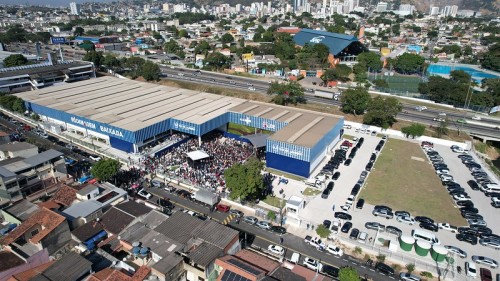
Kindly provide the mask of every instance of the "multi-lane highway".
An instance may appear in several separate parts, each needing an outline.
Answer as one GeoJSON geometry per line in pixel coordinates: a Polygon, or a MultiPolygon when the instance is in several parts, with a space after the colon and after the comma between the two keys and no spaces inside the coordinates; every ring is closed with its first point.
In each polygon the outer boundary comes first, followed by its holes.
{"type": "MultiPolygon", "coordinates": [[[[459,130],[469,133],[473,133],[496,138],[500,138],[500,120],[491,118],[484,118],[480,121],[472,120],[473,113],[466,111],[458,111],[444,108],[440,109],[430,107],[421,111],[416,110],[417,105],[409,103],[403,103],[403,111],[396,116],[399,119],[417,122],[435,126],[439,125],[438,121],[434,120],[440,114],[445,114],[449,122],[447,127],[454,130],[459,130]],[[466,123],[461,123],[455,122],[460,119],[466,120],[466,123]]],[[[256,93],[265,94],[272,79],[268,81],[250,78],[224,74],[197,70],[165,66],[161,68],[163,74],[165,79],[179,80],[208,85],[214,85],[229,88],[234,88],[252,91],[256,93]]],[[[312,96],[313,89],[306,89],[306,99],[310,102],[321,103],[336,106],[340,106],[340,101],[312,96]]]]}

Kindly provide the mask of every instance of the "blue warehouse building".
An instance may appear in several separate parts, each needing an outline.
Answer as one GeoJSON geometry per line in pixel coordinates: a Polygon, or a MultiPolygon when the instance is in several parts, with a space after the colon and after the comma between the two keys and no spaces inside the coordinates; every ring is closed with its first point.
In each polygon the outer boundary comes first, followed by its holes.
{"type": "Polygon", "coordinates": [[[327,114],[257,102],[242,99],[171,87],[110,77],[104,77],[48,88],[15,94],[25,101],[27,109],[40,115],[43,122],[57,125],[64,131],[94,138],[116,149],[129,153],[136,153],[149,144],[174,131],[186,133],[201,140],[201,136],[215,130],[226,131],[230,122],[273,132],[265,139],[266,163],[268,167],[304,177],[308,177],[326,155],[327,151],[339,141],[343,133],[343,117],[327,114]]]}

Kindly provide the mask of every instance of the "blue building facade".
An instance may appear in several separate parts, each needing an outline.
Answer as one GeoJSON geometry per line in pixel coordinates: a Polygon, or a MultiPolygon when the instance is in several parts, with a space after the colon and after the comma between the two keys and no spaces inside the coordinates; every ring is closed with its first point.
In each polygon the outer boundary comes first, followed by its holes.
{"type": "MultiPolygon", "coordinates": [[[[235,112],[226,112],[201,124],[196,124],[173,118],[167,119],[136,131],[130,131],[63,111],[50,108],[32,102],[25,102],[27,110],[48,118],[54,119],[71,126],[80,128],[84,130],[98,133],[107,136],[111,147],[127,152],[137,152],[139,147],[152,138],[168,131],[173,130],[200,137],[205,134],[217,129],[224,131],[228,123],[233,123],[274,132],[279,131],[289,123],[235,112]]],[[[307,178],[324,157],[327,152],[341,138],[344,121],[341,117],[334,127],[327,131],[321,139],[311,148],[280,141],[269,138],[266,143],[266,163],[268,167],[307,178]]]]}

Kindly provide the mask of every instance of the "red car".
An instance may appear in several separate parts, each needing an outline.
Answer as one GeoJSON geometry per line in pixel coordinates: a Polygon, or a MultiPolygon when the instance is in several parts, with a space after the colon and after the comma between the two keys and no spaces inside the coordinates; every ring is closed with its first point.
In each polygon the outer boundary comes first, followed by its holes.
{"type": "Polygon", "coordinates": [[[230,206],[222,204],[218,204],[216,207],[216,210],[222,212],[226,213],[227,212],[230,210],[230,206]]]}
{"type": "Polygon", "coordinates": [[[427,146],[428,147],[433,147],[433,143],[431,142],[426,141],[422,141],[422,142],[421,146],[423,147],[427,146]]]}
{"type": "Polygon", "coordinates": [[[490,270],[485,268],[480,268],[480,273],[481,281],[492,281],[492,275],[490,270]]]}
{"type": "Polygon", "coordinates": [[[353,144],[347,140],[345,140],[342,144],[342,146],[345,146],[352,147],[353,144]]]}

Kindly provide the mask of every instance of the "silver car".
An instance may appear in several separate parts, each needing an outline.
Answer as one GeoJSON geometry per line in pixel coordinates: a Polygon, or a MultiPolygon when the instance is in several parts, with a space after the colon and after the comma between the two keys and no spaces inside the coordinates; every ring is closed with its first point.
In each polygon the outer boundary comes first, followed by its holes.
{"type": "Polygon", "coordinates": [[[490,258],[482,256],[478,256],[474,255],[473,257],[472,255],[472,259],[475,263],[487,265],[491,267],[492,268],[496,268],[498,267],[498,263],[494,260],[490,258]]]}
{"type": "Polygon", "coordinates": [[[244,218],[243,216],[243,221],[247,223],[252,224],[252,225],[257,223],[258,221],[259,220],[255,217],[251,216],[245,216],[244,218]]]}
{"type": "Polygon", "coordinates": [[[364,224],[367,229],[377,230],[381,232],[384,232],[386,228],[385,225],[381,224],[377,222],[368,222],[364,224]]]}
{"type": "Polygon", "coordinates": [[[457,247],[448,245],[443,246],[450,252],[451,252],[457,255],[462,258],[466,258],[467,257],[467,253],[461,249],[457,247]]]}
{"type": "Polygon", "coordinates": [[[372,214],[375,216],[385,217],[387,219],[392,219],[393,217],[393,213],[391,211],[384,209],[376,209],[374,210],[373,210],[372,214]]]}
{"type": "Polygon", "coordinates": [[[481,245],[490,247],[495,249],[498,250],[500,249],[500,241],[499,239],[495,239],[483,238],[479,240],[479,242],[481,245]]]}
{"type": "Polygon", "coordinates": [[[269,222],[265,221],[259,221],[255,223],[256,226],[260,228],[268,230],[270,229],[272,225],[269,222]]]}

